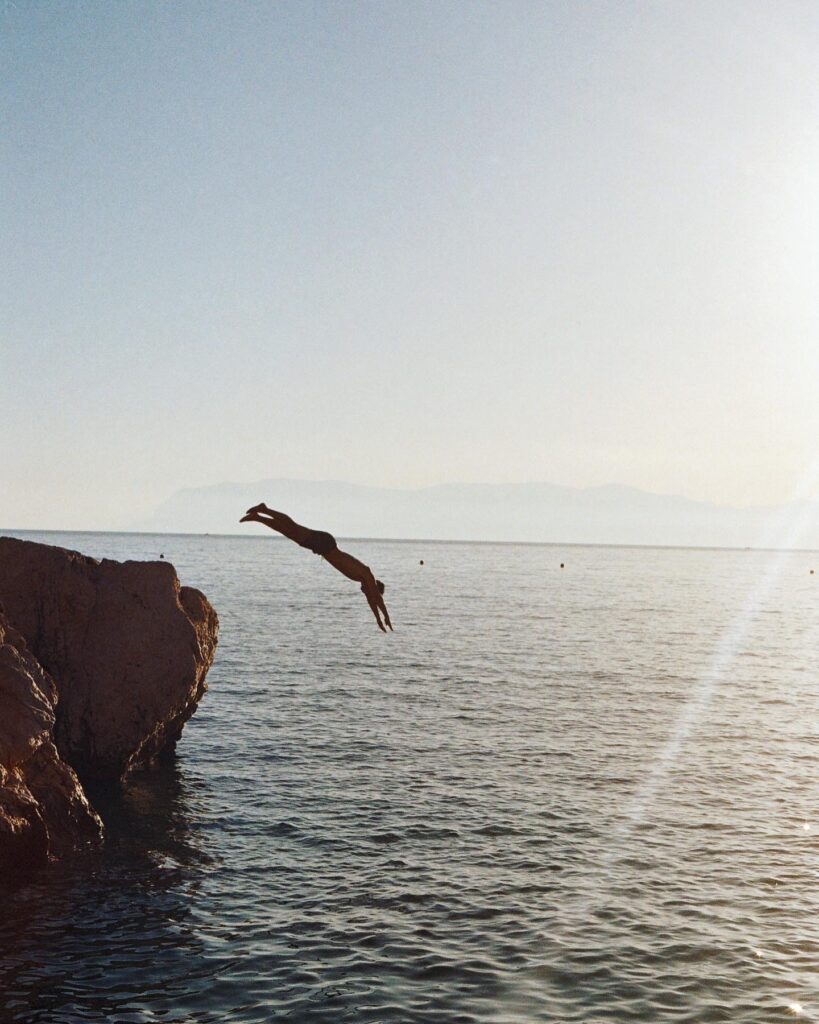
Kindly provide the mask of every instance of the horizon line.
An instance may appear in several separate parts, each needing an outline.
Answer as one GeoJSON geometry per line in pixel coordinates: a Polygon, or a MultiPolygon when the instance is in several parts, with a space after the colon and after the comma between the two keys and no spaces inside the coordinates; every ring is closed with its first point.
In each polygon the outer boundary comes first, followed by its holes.
{"type": "MultiPolygon", "coordinates": [[[[339,535],[338,540],[406,544],[453,544],[466,545],[615,548],[645,550],[735,551],[744,552],[819,553],[819,548],[786,548],[747,546],[617,543],[609,542],[546,541],[426,538],[399,538],[339,535]]],[[[158,537],[198,537],[229,538],[267,542],[287,540],[285,537],[231,533],[142,531],[134,530],[109,530],[26,528],[4,528],[0,529],[0,537],[8,529],[10,533],[133,536],[158,537]]]]}

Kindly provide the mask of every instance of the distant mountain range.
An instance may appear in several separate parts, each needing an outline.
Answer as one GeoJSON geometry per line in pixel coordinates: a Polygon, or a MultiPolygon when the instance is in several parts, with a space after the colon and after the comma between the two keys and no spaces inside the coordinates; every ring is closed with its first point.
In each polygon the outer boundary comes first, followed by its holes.
{"type": "Polygon", "coordinates": [[[412,490],[377,488],[340,482],[272,479],[249,483],[226,483],[180,490],[163,502],[149,519],[129,524],[132,530],[189,533],[249,533],[260,528],[240,526],[238,520],[246,508],[262,500],[307,525],[345,537],[391,538],[734,547],[819,548],[819,502],[803,502],[777,507],[732,508],[615,485],[574,489],[545,483],[497,484],[448,484],[412,490]]]}

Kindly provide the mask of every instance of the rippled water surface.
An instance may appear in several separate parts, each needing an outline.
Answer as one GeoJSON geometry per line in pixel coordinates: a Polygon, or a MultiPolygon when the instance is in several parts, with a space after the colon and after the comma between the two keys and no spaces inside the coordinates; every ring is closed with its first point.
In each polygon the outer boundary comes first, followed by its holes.
{"type": "Polygon", "coordinates": [[[186,730],[173,768],[134,778],[122,795],[99,794],[111,839],[104,853],[52,869],[19,886],[0,881],[0,1021],[51,1024],[86,1021],[149,1022],[526,1022],[819,1020],[819,758],[819,574],[818,554],[356,541],[345,544],[384,578],[396,633],[380,635],[361,595],[321,560],[273,536],[241,538],[78,534],[33,536],[102,557],[170,559],[184,582],[204,589],[221,617],[221,641],[207,697],[186,730]]]}

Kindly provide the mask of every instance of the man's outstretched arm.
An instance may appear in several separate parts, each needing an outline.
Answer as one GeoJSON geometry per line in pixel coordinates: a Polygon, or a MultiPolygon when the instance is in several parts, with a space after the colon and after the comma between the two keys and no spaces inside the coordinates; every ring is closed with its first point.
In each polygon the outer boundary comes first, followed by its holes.
{"type": "Polygon", "coordinates": [[[378,605],[384,617],[384,621],[391,631],[393,630],[389,615],[382,594],[376,589],[377,601],[378,605]]]}
{"type": "Polygon", "coordinates": [[[381,619],[377,597],[379,596],[377,590],[374,585],[369,586],[366,584],[362,584],[361,589],[364,594],[371,609],[376,619],[378,626],[381,631],[386,632],[386,628],[381,619]]]}

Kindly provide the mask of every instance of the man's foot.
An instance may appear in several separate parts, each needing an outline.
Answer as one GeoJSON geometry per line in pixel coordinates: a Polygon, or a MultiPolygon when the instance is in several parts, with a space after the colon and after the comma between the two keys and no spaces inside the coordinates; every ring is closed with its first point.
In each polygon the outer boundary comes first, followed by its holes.
{"type": "Polygon", "coordinates": [[[250,511],[243,516],[238,522],[253,521],[260,521],[258,514],[254,511],[250,511]]]}
{"type": "Polygon", "coordinates": [[[246,513],[247,516],[252,516],[258,513],[266,510],[266,506],[264,502],[262,502],[248,509],[246,513]]]}

